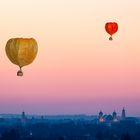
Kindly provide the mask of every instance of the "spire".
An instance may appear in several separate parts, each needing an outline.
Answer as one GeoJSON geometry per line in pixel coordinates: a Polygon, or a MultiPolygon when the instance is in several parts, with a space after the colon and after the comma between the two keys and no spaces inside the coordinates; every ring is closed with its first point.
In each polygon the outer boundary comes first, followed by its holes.
{"type": "Polygon", "coordinates": [[[122,120],[125,120],[126,118],[125,108],[123,106],[122,114],[121,118],[122,116],[122,120]]]}
{"type": "Polygon", "coordinates": [[[21,115],[21,121],[23,125],[25,125],[27,120],[24,110],[21,115]]]}
{"type": "Polygon", "coordinates": [[[22,117],[25,117],[25,112],[23,110],[22,115],[22,117]]]}

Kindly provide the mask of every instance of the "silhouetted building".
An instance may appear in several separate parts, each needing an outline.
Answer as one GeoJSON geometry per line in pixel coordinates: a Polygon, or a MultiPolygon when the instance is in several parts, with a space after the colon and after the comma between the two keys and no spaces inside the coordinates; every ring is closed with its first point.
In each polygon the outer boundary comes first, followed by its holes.
{"type": "Polygon", "coordinates": [[[112,114],[113,118],[113,122],[118,122],[117,112],[116,114],[115,110],[112,114]]]}
{"type": "Polygon", "coordinates": [[[122,116],[121,117],[117,116],[117,114],[115,110],[112,114],[113,115],[107,114],[109,115],[105,114],[105,116],[102,111],[99,112],[98,119],[99,124],[100,123],[104,122],[105,123],[111,123],[115,122],[113,123],[118,122],[121,120],[125,120],[126,118],[125,111],[124,107],[122,111],[122,116]]]}
{"type": "Polygon", "coordinates": [[[103,113],[101,110],[99,113],[98,120],[99,118],[99,122],[104,122],[103,113]]]}
{"type": "Polygon", "coordinates": [[[21,118],[21,122],[24,126],[27,122],[27,118],[24,111],[23,110],[21,118]]]}
{"type": "Polygon", "coordinates": [[[126,115],[125,110],[123,107],[121,119],[124,120],[126,119],[126,115]]]}

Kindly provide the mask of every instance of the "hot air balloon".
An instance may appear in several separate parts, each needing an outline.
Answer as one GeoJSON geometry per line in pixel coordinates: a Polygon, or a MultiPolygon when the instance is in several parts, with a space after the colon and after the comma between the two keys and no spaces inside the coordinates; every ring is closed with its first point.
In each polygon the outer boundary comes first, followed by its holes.
{"type": "Polygon", "coordinates": [[[17,72],[17,76],[23,76],[22,67],[28,65],[32,63],[36,56],[37,55],[38,47],[36,40],[32,38],[11,38],[13,39],[9,39],[7,42],[5,49],[7,56],[10,60],[13,63],[19,66],[20,70],[17,72]]]}
{"type": "Polygon", "coordinates": [[[110,36],[109,40],[113,40],[112,35],[116,33],[118,29],[118,24],[115,22],[109,22],[105,24],[105,28],[107,33],[111,35],[110,36]]]}

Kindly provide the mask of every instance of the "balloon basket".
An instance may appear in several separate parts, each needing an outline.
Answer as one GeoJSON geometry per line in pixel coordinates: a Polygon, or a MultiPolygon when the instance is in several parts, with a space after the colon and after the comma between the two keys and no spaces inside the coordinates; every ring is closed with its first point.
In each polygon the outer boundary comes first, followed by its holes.
{"type": "Polygon", "coordinates": [[[17,76],[23,76],[23,71],[22,73],[21,67],[20,69],[17,73],[17,76]]]}
{"type": "Polygon", "coordinates": [[[113,40],[112,36],[108,39],[111,41],[113,40]]]}

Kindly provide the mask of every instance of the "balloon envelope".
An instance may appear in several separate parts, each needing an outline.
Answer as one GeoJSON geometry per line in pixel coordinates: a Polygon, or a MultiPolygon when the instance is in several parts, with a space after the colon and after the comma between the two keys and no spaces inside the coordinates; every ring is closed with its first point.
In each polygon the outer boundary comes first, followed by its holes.
{"type": "MultiPolygon", "coordinates": [[[[114,34],[118,31],[118,24],[115,22],[109,22],[105,24],[105,28],[106,32],[112,36],[114,34]]],[[[112,40],[112,37],[109,39],[112,40]]]]}
{"type": "MultiPolygon", "coordinates": [[[[8,40],[5,48],[6,53],[11,62],[19,66],[20,68],[20,70],[23,66],[31,64],[35,58],[37,54],[38,48],[38,46],[36,40],[32,38],[13,38],[8,40]]],[[[20,74],[19,76],[21,76],[20,74]]],[[[20,71],[21,73],[21,70],[20,71]]]]}

